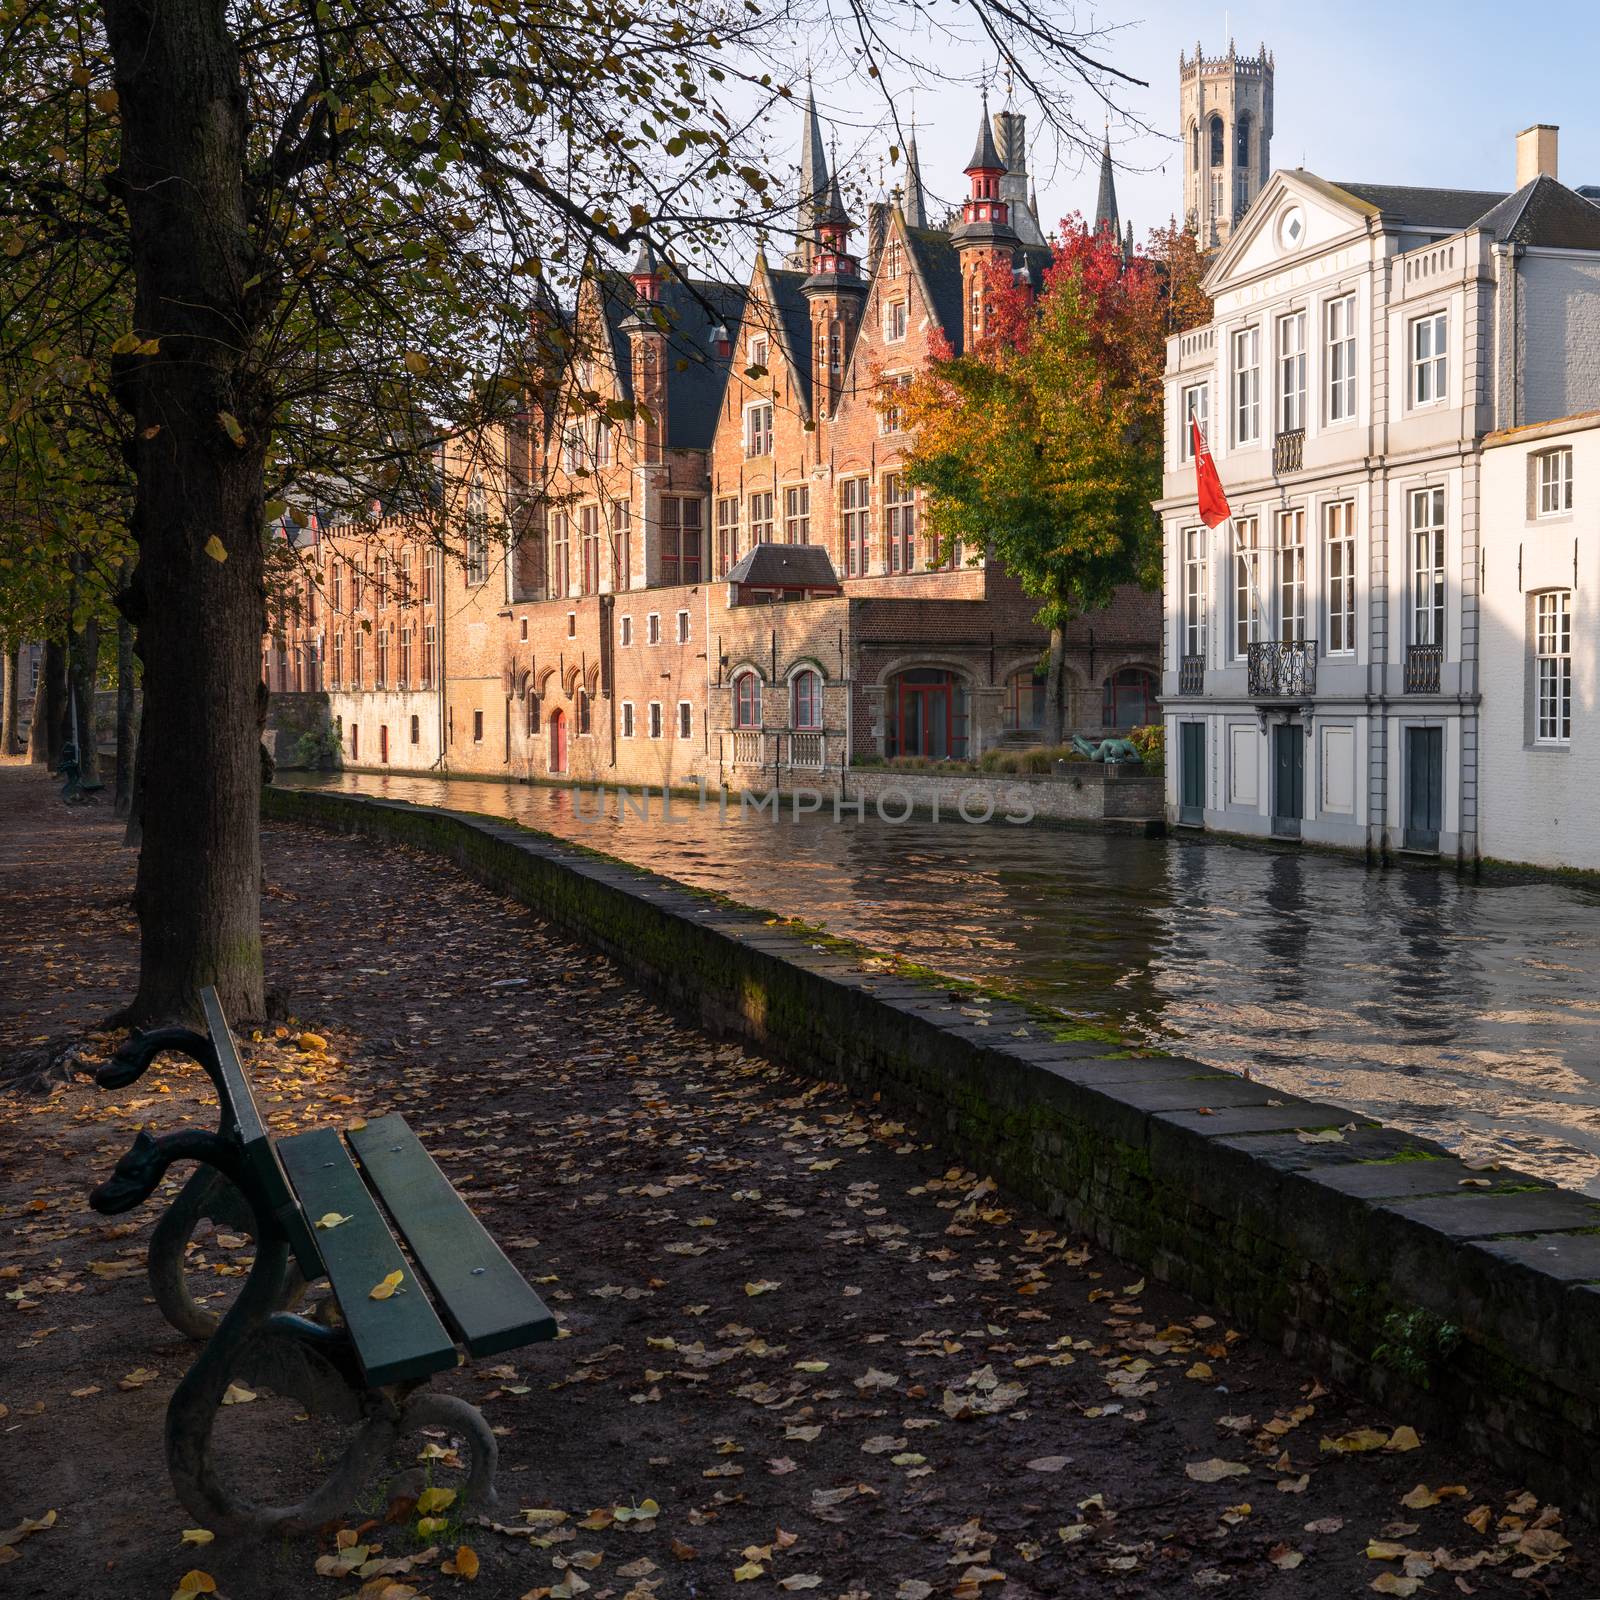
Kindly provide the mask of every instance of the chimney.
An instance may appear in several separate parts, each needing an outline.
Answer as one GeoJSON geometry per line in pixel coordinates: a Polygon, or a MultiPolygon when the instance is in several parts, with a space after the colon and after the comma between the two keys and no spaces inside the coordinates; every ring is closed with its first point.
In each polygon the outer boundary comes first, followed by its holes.
{"type": "Polygon", "coordinates": [[[1520,189],[1541,175],[1557,178],[1557,155],[1558,125],[1536,124],[1518,134],[1516,144],[1516,187],[1520,189]]]}

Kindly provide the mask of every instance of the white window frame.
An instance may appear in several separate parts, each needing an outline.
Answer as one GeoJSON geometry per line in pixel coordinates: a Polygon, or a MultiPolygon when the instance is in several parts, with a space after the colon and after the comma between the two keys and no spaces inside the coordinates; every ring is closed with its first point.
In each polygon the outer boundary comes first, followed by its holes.
{"type": "Polygon", "coordinates": [[[1278,432],[1287,433],[1304,430],[1306,423],[1307,377],[1306,312],[1301,308],[1278,317],[1275,332],[1277,347],[1278,387],[1278,432]]]}
{"type": "Polygon", "coordinates": [[[769,342],[766,334],[750,337],[748,348],[748,365],[760,367],[764,369],[769,366],[769,342]]]}
{"type": "Polygon", "coordinates": [[[659,645],[661,641],[660,616],[659,612],[649,612],[646,618],[646,643],[650,645],[659,645]]]}
{"type": "Polygon", "coordinates": [[[1247,660],[1250,644],[1262,642],[1270,636],[1270,618],[1265,612],[1266,596],[1262,586],[1263,568],[1259,516],[1252,515],[1233,518],[1233,578],[1232,655],[1234,660],[1247,660]]]}
{"type": "Polygon", "coordinates": [[[683,739],[693,738],[693,709],[692,702],[688,700],[679,700],[677,708],[677,737],[683,739]]]}
{"type": "Polygon", "coordinates": [[[663,736],[664,721],[662,703],[657,700],[651,700],[648,704],[647,733],[652,740],[660,740],[663,736]]]}
{"type": "Polygon", "coordinates": [[[1204,660],[1206,653],[1208,621],[1209,559],[1208,529],[1201,525],[1182,530],[1184,574],[1182,628],[1184,656],[1204,660]]]}
{"type": "Polygon", "coordinates": [[[1356,363],[1357,359],[1356,296],[1353,292],[1330,299],[1325,310],[1325,359],[1327,379],[1327,420],[1329,424],[1342,424],[1355,420],[1357,396],[1356,363]]]}
{"type": "Polygon", "coordinates": [[[1418,645],[1444,644],[1447,630],[1446,533],[1448,511],[1444,489],[1439,485],[1409,491],[1407,524],[1410,553],[1409,568],[1410,596],[1409,619],[1409,642],[1418,645]],[[1419,508],[1425,508],[1425,521],[1419,514],[1419,508]]]}
{"type": "Polygon", "coordinates": [[[1277,636],[1283,645],[1301,645],[1308,641],[1305,524],[1305,507],[1300,506],[1283,509],[1276,513],[1277,613],[1277,636]]]}
{"type": "Polygon", "coordinates": [[[811,511],[810,506],[810,484],[785,485],[783,492],[783,514],[784,542],[790,544],[806,544],[810,542],[811,511]]]}
{"type": "Polygon", "coordinates": [[[1535,594],[1534,689],[1534,743],[1543,746],[1566,746],[1571,744],[1572,708],[1571,590],[1560,589],[1535,594]]]}
{"type": "Polygon", "coordinates": [[[1408,343],[1410,376],[1409,391],[1412,408],[1419,409],[1443,403],[1447,399],[1449,317],[1446,309],[1412,319],[1408,328],[1408,343]]]}
{"type": "Polygon", "coordinates": [[[631,700],[623,700],[620,704],[620,722],[619,733],[621,738],[630,739],[635,738],[635,706],[631,700]]]}
{"type": "Polygon", "coordinates": [[[1256,445],[1260,443],[1261,378],[1260,359],[1260,325],[1234,330],[1231,341],[1234,412],[1234,444],[1238,446],[1256,445]]]}
{"type": "Polygon", "coordinates": [[[1537,484],[1536,516],[1540,518],[1564,517],[1572,512],[1572,476],[1573,454],[1571,446],[1563,446],[1539,452],[1535,457],[1537,484]]]}
{"type": "Polygon", "coordinates": [[[681,608],[676,614],[676,643],[683,644],[690,641],[690,611],[681,608]]]}
{"type": "Polygon", "coordinates": [[[1209,436],[1209,384],[1204,382],[1185,386],[1179,392],[1179,446],[1178,459],[1180,463],[1188,463],[1194,459],[1192,422],[1198,419],[1203,435],[1209,436]]]}
{"type": "Polygon", "coordinates": [[[900,343],[906,338],[909,322],[907,298],[902,297],[886,301],[883,314],[884,340],[889,343],[900,343]]]}
{"type": "Polygon", "coordinates": [[[632,648],[633,640],[633,632],[632,627],[633,619],[631,614],[625,614],[619,618],[619,648],[632,648]]]}
{"type": "Polygon", "coordinates": [[[1323,507],[1323,607],[1324,652],[1332,657],[1355,654],[1356,600],[1355,565],[1356,548],[1354,502],[1347,499],[1327,502],[1323,507]]]}
{"type": "Polygon", "coordinates": [[[773,406],[770,400],[762,400],[746,405],[744,412],[744,453],[747,458],[770,456],[773,452],[773,406]]]}
{"type": "Polygon", "coordinates": [[[747,508],[750,531],[750,546],[753,550],[758,543],[775,543],[775,491],[767,490],[755,492],[749,495],[747,508]],[[758,535],[760,529],[765,529],[765,537],[758,535]]]}

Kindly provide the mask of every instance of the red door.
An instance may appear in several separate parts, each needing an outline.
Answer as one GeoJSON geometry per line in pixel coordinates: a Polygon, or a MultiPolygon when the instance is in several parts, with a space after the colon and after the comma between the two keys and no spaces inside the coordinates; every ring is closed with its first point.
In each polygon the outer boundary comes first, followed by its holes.
{"type": "Polygon", "coordinates": [[[549,770],[554,773],[566,772],[567,756],[565,713],[559,710],[554,710],[549,717],[549,770]]]}

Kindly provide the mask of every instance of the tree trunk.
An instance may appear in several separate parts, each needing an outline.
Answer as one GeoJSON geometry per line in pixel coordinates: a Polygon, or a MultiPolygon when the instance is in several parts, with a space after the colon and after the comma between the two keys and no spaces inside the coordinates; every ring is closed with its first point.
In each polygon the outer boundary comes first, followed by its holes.
{"type": "Polygon", "coordinates": [[[263,471],[268,411],[251,379],[253,340],[263,309],[247,209],[244,93],[227,8],[211,0],[102,0],[119,99],[121,146],[115,185],[129,212],[135,293],[133,330],[159,350],[115,358],[116,398],[133,414],[136,488],[133,527],[140,557],[125,611],[137,627],[144,702],[138,768],[142,837],[135,901],[141,929],[140,981],[128,1019],[138,1022],[197,1016],[199,987],[214,985],[229,1016],[240,1023],[263,1015],[256,701],[264,620],[263,471]]]}
{"type": "MultiPolygon", "coordinates": [[[[132,625],[125,616],[119,615],[117,626],[117,666],[116,751],[113,811],[118,818],[129,818],[132,810],[133,776],[136,722],[134,635],[132,625]]],[[[131,566],[125,566],[121,576],[121,587],[125,589],[131,581],[131,566]]]]}
{"type": "Polygon", "coordinates": [[[132,766],[130,802],[127,813],[127,823],[123,843],[125,848],[141,849],[143,833],[143,788],[145,733],[145,719],[141,716],[138,721],[132,766]]]}
{"type": "Polygon", "coordinates": [[[81,781],[92,784],[100,781],[98,744],[95,727],[95,686],[98,666],[99,638],[99,621],[91,616],[85,623],[83,630],[73,641],[70,656],[69,691],[76,714],[76,734],[78,743],[81,781]]]}
{"type": "Polygon", "coordinates": [[[47,640],[40,668],[40,675],[33,707],[28,754],[31,762],[45,764],[52,773],[57,769],[64,736],[64,724],[66,707],[65,660],[61,644],[47,640]]]}
{"type": "Polygon", "coordinates": [[[1051,627],[1046,690],[1047,741],[1053,748],[1066,743],[1066,717],[1064,660],[1066,645],[1066,630],[1064,625],[1058,623],[1051,627]]]}
{"type": "Polygon", "coordinates": [[[18,660],[19,648],[16,641],[8,638],[0,641],[0,650],[4,651],[3,684],[0,688],[0,757],[8,757],[16,753],[16,738],[18,719],[18,660]]]}

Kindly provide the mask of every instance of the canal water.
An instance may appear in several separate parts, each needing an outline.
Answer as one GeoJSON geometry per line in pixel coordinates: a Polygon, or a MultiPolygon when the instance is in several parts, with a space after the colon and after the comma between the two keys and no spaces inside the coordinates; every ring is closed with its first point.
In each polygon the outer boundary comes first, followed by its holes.
{"type": "Polygon", "coordinates": [[[1074,1016],[1108,1017],[1138,1038],[1306,1095],[1330,1100],[1430,1136],[1467,1154],[1494,1156],[1577,1190],[1600,1194],[1600,890],[1549,881],[1477,882],[1426,866],[1373,871],[1341,858],[1250,849],[1202,839],[1150,839],[957,822],[855,820],[851,814],[773,818],[675,800],[670,821],[652,796],[649,819],[619,813],[617,798],[588,791],[576,805],[570,791],[463,779],[346,773],[281,779],[508,818],[784,915],[794,915],[957,976],[997,978],[1074,1016]]]}

